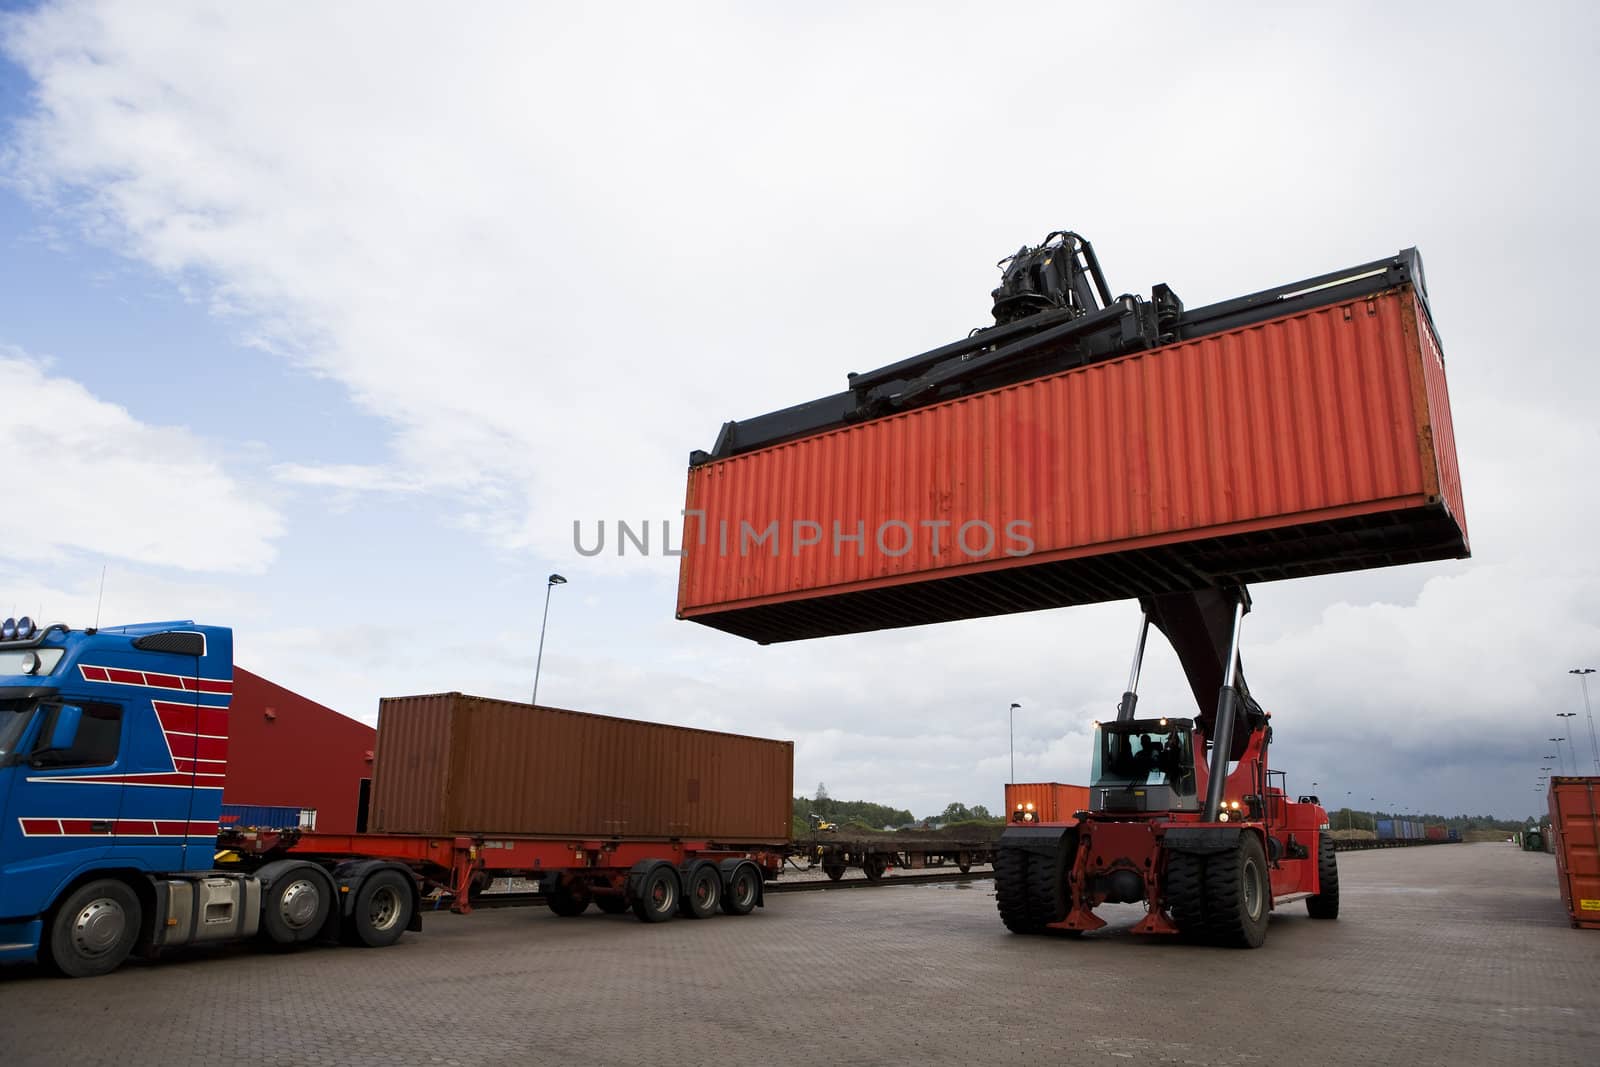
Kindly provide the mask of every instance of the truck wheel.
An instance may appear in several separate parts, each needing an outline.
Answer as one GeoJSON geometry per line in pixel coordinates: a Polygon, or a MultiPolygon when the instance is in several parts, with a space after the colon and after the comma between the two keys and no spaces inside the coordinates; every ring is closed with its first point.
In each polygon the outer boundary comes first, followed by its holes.
{"type": "Polygon", "coordinates": [[[1171,918],[1183,937],[1191,939],[1205,935],[1205,862],[1203,857],[1194,853],[1167,852],[1163,891],[1163,898],[1171,918]]]}
{"type": "Polygon", "coordinates": [[[678,910],[681,893],[679,880],[675,870],[667,863],[661,863],[646,872],[640,880],[638,894],[632,905],[636,917],[645,922],[656,923],[670,920],[678,910]]]}
{"type": "Polygon", "coordinates": [[[142,922],[142,910],[138,897],[128,885],[118,880],[108,879],[91,882],[75,890],[58,907],[48,929],[48,942],[41,957],[46,966],[61,976],[74,978],[103,975],[115,969],[127,958],[136,942],[142,922]]]}
{"type": "Polygon", "coordinates": [[[379,870],[363,882],[357,893],[352,913],[349,918],[357,943],[367,947],[386,947],[395,943],[410,923],[412,908],[412,888],[406,876],[393,869],[379,870]]]}
{"type": "Polygon", "coordinates": [[[883,876],[887,868],[887,861],[882,855],[869,853],[862,858],[862,868],[866,878],[870,881],[879,881],[883,876]]]}
{"type": "Polygon", "coordinates": [[[310,867],[302,867],[276,879],[262,897],[262,930],[270,941],[281,946],[309,941],[317,937],[326,921],[331,904],[330,888],[323,878],[310,867]]]}
{"type": "Polygon", "coordinates": [[[760,898],[762,879],[760,873],[753,864],[745,864],[736,868],[723,893],[721,905],[724,912],[731,915],[746,915],[752,912],[760,898]]]}
{"type": "Polygon", "coordinates": [[[1040,932],[1042,926],[1034,921],[1032,912],[1028,905],[1028,884],[1029,852],[1019,848],[1001,848],[994,862],[997,906],[1003,923],[1014,934],[1032,934],[1040,932]]]}
{"type": "Polygon", "coordinates": [[[1209,856],[1205,865],[1205,875],[1208,923],[1212,940],[1223,946],[1257,948],[1264,942],[1271,903],[1265,855],[1259,838],[1246,830],[1235,850],[1209,856]]]}
{"type": "Polygon", "coordinates": [[[584,914],[588,908],[590,901],[587,897],[579,897],[562,888],[557,888],[547,895],[546,902],[549,909],[559,917],[568,918],[578,917],[584,914]]]}
{"type": "Polygon", "coordinates": [[[846,867],[841,864],[823,864],[823,870],[829,879],[836,882],[841,880],[846,871],[846,867]]]}
{"type": "Polygon", "coordinates": [[[1339,910],[1339,885],[1336,854],[1332,840],[1324,834],[1320,837],[1318,851],[1319,893],[1308,898],[1306,902],[1308,913],[1312,919],[1327,920],[1337,919],[1339,910]]]}
{"type": "Polygon", "coordinates": [[[684,917],[699,919],[711,917],[719,911],[722,891],[721,875],[713,864],[703,863],[688,874],[681,906],[684,917]]]}

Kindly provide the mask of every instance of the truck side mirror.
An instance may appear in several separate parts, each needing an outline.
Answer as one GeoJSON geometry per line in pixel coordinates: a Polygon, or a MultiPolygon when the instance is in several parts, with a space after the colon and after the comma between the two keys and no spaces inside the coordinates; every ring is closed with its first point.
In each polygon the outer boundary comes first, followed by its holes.
{"type": "Polygon", "coordinates": [[[61,753],[69,751],[74,745],[80,726],[83,712],[79,705],[61,705],[57,711],[46,751],[61,753]]]}

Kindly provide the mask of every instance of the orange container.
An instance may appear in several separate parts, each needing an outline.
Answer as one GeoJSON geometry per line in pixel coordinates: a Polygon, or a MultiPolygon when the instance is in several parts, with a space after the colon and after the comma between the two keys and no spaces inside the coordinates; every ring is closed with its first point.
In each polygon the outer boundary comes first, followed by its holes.
{"type": "Polygon", "coordinates": [[[691,467],[677,615],[765,643],[1127,598],[1164,592],[1467,556],[1469,551],[1443,359],[1425,308],[1409,283],[1376,294],[1085,366],[691,467]]]}
{"type": "Polygon", "coordinates": [[[377,831],[425,834],[492,833],[594,838],[627,837],[704,839],[723,843],[780,843],[790,839],[793,743],[570,711],[450,693],[381,700],[369,825],[377,831]]]}
{"type": "Polygon", "coordinates": [[[1574,926],[1600,929],[1600,777],[1591,776],[1579,777],[1559,776],[1552,778],[1549,792],[1550,846],[1556,856],[1558,877],[1563,901],[1574,926]]]}
{"type": "Polygon", "coordinates": [[[1005,801],[1008,821],[1012,823],[1073,823],[1075,813],[1089,808],[1089,787],[1050,782],[1046,783],[1010,783],[1005,786],[1005,801]],[[1024,818],[1029,812],[1033,815],[1032,819],[1024,818]]]}

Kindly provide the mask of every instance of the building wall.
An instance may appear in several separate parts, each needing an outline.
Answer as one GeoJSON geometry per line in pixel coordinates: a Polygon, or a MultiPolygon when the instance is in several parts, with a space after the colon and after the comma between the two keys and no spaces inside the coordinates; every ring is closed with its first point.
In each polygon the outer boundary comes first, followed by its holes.
{"type": "Polygon", "coordinates": [[[316,829],[321,832],[355,833],[361,781],[371,777],[376,730],[236,666],[230,716],[229,760],[223,803],[310,808],[317,809],[316,829]]]}

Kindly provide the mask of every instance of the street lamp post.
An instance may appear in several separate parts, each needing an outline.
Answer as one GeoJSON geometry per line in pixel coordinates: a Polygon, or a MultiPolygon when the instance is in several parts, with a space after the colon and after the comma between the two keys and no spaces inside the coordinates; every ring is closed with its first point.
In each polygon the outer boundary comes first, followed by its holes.
{"type": "Polygon", "coordinates": [[[1568,672],[1578,676],[1582,689],[1591,741],[1592,755],[1595,767],[1596,774],[1600,774],[1600,740],[1597,736],[1587,686],[1587,676],[1596,672],[1594,668],[1576,668],[1568,672]]]}
{"type": "MultiPolygon", "coordinates": [[[[1574,730],[1573,725],[1569,722],[1562,723],[1567,731],[1566,739],[1571,753],[1573,774],[1578,774],[1578,761],[1575,743],[1572,737],[1574,730]]],[[[1559,713],[1555,715],[1562,720],[1569,720],[1576,717],[1576,712],[1559,713]]]]}
{"type": "Polygon", "coordinates": [[[1346,809],[1346,820],[1347,824],[1346,829],[1353,829],[1353,824],[1352,791],[1347,790],[1346,794],[1347,798],[1346,809]]]}
{"type": "Polygon", "coordinates": [[[552,573],[547,580],[547,593],[543,613],[536,665],[536,670],[531,702],[536,705],[540,672],[542,667],[542,653],[547,625],[551,591],[555,586],[567,583],[567,579],[560,574],[552,573]]]}
{"type": "Polygon", "coordinates": [[[1014,738],[1014,712],[1022,705],[1014,702],[1009,705],[1008,717],[1010,750],[1010,783],[1015,784],[1014,738]]]}
{"type": "Polygon", "coordinates": [[[1552,737],[1547,740],[1555,743],[1557,748],[1556,760],[1559,768],[1564,770],[1564,757],[1560,750],[1560,742],[1566,739],[1563,737],[1552,737]]]}

